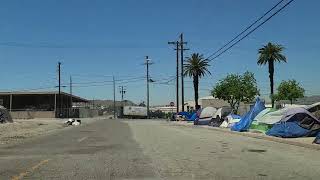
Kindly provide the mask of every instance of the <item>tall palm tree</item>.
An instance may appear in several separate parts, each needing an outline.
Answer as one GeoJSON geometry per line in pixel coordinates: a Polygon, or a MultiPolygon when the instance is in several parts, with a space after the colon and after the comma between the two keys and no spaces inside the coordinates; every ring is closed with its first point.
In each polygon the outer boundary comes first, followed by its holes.
{"type": "Polygon", "coordinates": [[[211,74],[208,69],[209,65],[209,60],[204,58],[203,55],[198,54],[200,53],[193,53],[192,55],[185,60],[184,69],[184,76],[188,76],[191,78],[193,78],[194,92],[195,104],[196,107],[194,108],[198,109],[199,107],[198,102],[199,94],[198,96],[199,79],[204,76],[208,74],[211,74]]]}
{"type": "Polygon", "coordinates": [[[282,45],[276,44],[269,42],[268,44],[259,49],[258,54],[259,52],[259,55],[257,63],[259,65],[264,65],[268,64],[269,75],[270,83],[270,95],[272,102],[272,107],[274,107],[274,100],[273,96],[274,92],[274,63],[277,62],[287,62],[286,58],[282,53],[282,52],[284,49],[284,47],[282,45]]]}

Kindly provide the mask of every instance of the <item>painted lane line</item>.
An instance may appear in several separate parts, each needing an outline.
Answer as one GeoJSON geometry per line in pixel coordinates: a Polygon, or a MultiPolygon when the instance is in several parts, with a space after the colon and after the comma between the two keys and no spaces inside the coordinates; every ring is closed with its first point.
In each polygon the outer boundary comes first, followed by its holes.
{"type": "Polygon", "coordinates": [[[88,138],[89,137],[84,137],[79,139],[76,141],[81,142],[88,138]]]}
{"type": "Polygon", "coordinates": [[[23,178],[37,169],[41,166],[49,162],[51,160],[49,159],[45,159],[47,160],[43,160],[41,161],[37,164],[31,167],[31,169],[24,172],[21,172],[18,176],[14,176],[10,179],[13,180],[19,180],[23,179],[23,178]]]}

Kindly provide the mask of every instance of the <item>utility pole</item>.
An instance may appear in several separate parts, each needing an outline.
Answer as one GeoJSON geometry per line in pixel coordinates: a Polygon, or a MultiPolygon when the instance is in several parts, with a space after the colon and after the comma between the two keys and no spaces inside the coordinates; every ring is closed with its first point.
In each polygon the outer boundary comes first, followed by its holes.
{"type": "Polygon", "coordinates": [[[70,103],[69,116],[71,115],[73,105],[73,101],[72,97],[73,99],[72,95],[73,97],[72,92],[72,78],[70,75],[70,86],[69,84],[70,88],[69,86],[70,90],[70,93],[69,91],[70,95],[70,103]]]}
{"type": "Polygon", "coordinates": [[[124,102],[124,94],[126,93],[126,89],[125,91],[124,86],[119,86],[120,90],[121,98],[121,116],[123,116],[124,102]]]}
{"type": "Polygon", "coordinates": [[[58,62],[58,80],[59,86],[58,84],[59,89],[58,94],[59,98],[58,96],[59,102],[58,100],[59,104],[58,102],[59,106],[59,109],[58,114],[60,115],[58,115],[60,119],[62,116],[62,106],[61,91],[61,62],[58,62]]]}
{"type": "Polygon", "coordinates": [[[176,111],[178,114],[179,110],[179,41],[175,41],[177,42],[168,42],[168,44],[172,44],[176,45],[176,49],[175,47],[176,53],[176,111]]]}
{"type": "Polygon", "coordinates": [[[149,114],[150,116],[149,109],[150,108],[149,101],[149,84],[150,80],[149,75],[149,65],[153,64],[151,63],[151,59],[147,56],[146,56],[145,63],[147,70],[147,117],[149,120],[149,114]]]}
{"type": "Polygon", "coordinates": [[[182,111],[184,111],[184,66],[183,68],[184,64],[183,62],[184,60],[184,50],[190,50],[188,49],[184,49],[184,44],[187,44],[187,42],[184,42],[183,39],[183,33],[181,33],[180,36],[180,40],[179,44],[180,43],[181,63],[181,95],[182,107],[182,111]]]}
{"type": "Polygon", "coordinates": [[[115,85],[115,78],[113,75],[113,107],[114,115],[114,119],[116,119],[116,100],[115,85]]]}

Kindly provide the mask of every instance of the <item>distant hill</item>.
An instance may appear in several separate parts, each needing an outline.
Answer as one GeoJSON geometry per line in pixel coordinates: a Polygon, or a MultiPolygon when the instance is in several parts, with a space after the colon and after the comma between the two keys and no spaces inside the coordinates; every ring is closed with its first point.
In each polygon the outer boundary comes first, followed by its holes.
{"type": "MultiPolygon", "coordinates": [[[[96,107],[97,106],[104,106],[106,108],[113,107],[113,100],[90,100],[90,103],[94,103],[96,107]]],[[[131,101],[127,100],[123,100],[125,101],[123,102],[125,106],[136,106],[136,104],[131,101]]],[[[116,106],[119,107],[122,105],[121,101],[116,101],[116,106]]]]}
{"type": "MultiPolygon", "coordinates": [[[[310,105],[315,103],[320,102],[320,96],[308,96],[306,97],[301,98],[297,99],[294,103],[293,101],[294,104],[306,105],[310,105]]],[[[286,100],[279,101],[282,103],[289,104],[290,104],[290,101],[286,100]]]]}
{"type": "Polygon", "coordinates": [[[320,102],[320,96],[310,96],[306,97],[297,99],[298,100],[294,103],[297,104],[303,104],[308,105],[318,102],[320,102]]]}

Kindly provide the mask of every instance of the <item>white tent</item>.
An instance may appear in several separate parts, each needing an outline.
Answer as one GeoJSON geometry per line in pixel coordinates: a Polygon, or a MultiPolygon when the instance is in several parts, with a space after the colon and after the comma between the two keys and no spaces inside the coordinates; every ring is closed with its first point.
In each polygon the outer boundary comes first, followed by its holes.
{"type": "Polygon", "coordinates": [[[233,124],[240,121],[240,118],[236,118],[234,117],[230,114],[231,115],[228,115],[226,120],[220,125],[220,127],[227,128],[232,126],[232,124],[233,124]]]}
{"type": "Polygon", "coordinates": [[[254,121],[257,121],[257,123],[272,124],[273,124],[280,121],[287,110],[290,109],[289,107],[278,110],[272,109],[273,108],[268,108],[260,112],[254,119],[254,121]]]}
{"type": "Polygon", "coordinates": [[[218,116],[221,118],[225,117],[231,113],[232,112],[232,108],[230,107],[221,107],[223,108],[219,108],[215,113],[213,117],[214,118],[216,118],[218,116]]]}
{"type": "Polygon", "coordinates": [[[200,119],[206,118],[210,118],[211,119],[217,111],[217,109],[213,107],[207,107],[202,110],[200,115],[200,119]]]}

